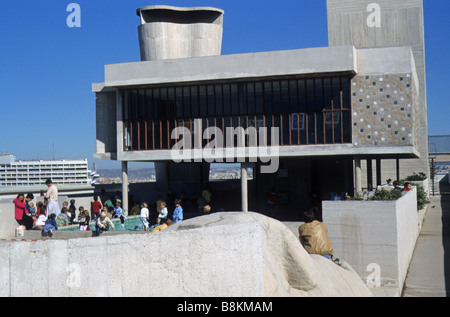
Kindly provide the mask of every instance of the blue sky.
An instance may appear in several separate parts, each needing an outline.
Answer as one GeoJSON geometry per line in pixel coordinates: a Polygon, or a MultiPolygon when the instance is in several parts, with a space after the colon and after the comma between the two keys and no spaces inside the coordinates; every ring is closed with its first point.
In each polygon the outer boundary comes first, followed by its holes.
{"type": "MultiPolygon", "coordinates": [[[[0,125],[2,133],[0,140],[0,153],[8,152],[16,155],[17,159],[87,158],[91,164],[95,161],[98,168],[121,167],[118,163],[92,159],[95,148],[95,96],[91,90],[91,83],[104,82],[104,64],[140,61],[137,33],[139,19],[135,12],[138,7],[160,4],[179,6],[211,6],[225,10],[222,54],[253,52],[328,46],[326,7],[326,0],[280,0],[276,1],[260,0],[176,0],[172,1],[134,0],[38,0],[0,0],[0,125]],[[73,2],[79,4],[81,11],[81,28],[69,28],[65,22],[70,13],[66,11],[67,5],[73,2]]],[[[450,135],[448,99],[449,58],[450,0],[424,0],[428,118],[429,135],[450,135]]]]}

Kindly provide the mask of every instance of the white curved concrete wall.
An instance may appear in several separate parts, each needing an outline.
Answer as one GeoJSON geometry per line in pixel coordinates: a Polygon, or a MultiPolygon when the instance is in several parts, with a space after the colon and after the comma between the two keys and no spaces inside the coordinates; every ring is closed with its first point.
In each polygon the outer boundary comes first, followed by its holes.
{"type": "Polygon", "coordinates": [[[143,61],[211,56],[220,55],[221,51],[223,28],[223,11],[219,9],[204,7],[196,7],[190,8],[166,6],[150,6],[136,10],[141,19],[141,24],[138,28],[139,41],[141,57],[142,62],[143,61]]]}
{"type": "Polygon", "coordinates": [[[141,61],[169,59],[210,56],[220,55],[221,51],[222,33],[222,26],[201,23],[199,24],[179,24],[155,22],[139,26],[139,38],[141,57],[141,61]]]}

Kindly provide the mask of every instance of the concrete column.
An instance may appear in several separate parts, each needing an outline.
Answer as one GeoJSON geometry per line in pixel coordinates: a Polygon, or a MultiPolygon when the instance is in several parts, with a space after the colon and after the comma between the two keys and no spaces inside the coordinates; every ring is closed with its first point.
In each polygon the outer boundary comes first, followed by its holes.
{"type": "Polygon", "coordinates": [[[128,186],[129,188],[128,179],[128,166],[127,161],[122,161],[122,208],[124,211],[125,215],[128,215],[128,186]]]}
{"type": "Polygon", "coordinates": [[[376,180],[377,186],[380,186],[382,184],[381,175],[381,160],[382,159],[378,158],[376,160],[376,180]]]}
{"type": "Polygon", "coordinates": [[[371,159],[367,159],[367,185],[368,191],[371,191],[373,188],[373,174],[372,163],[372,159],[370,158],[371,159]]]}
{"type": "Polygon", "coordinates": [[[243,212],[248,212],[248,196],[247,177],[247,164],[245,163],[241,163],[241,208],[243,212]]]}
{"type": "Polygon", "coordinates": [[[362,191],[361,178],[361,160],[358,158],[356,158],[355,161],[355,189],[356,193],[355,194],[362,191]]]}

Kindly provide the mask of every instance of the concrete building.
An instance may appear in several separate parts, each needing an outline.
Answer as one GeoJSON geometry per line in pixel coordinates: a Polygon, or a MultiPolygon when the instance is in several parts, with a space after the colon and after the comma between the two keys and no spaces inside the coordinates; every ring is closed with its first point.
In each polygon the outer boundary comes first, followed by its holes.
{"type": "MultiPolygon", "coordinates": [[[[418,83],[417,87],[419,104],[416,115],[417,131],[417,145],[420,155],[417,159],[409,160],[400,164],[398,174],[396,171],[398,163],[394,160],[385,160],[381,163],[374,157],[368,157],[362,162],[363,172],[370,174],[372,164],[383,164],[380,170],[380,177],[383,182],[387,179],[402,178],[415,172],[422,172],[429,176],[428,143],[427,114],[424,29],[423,6],[423,0],[392,1],[388,0],[375,1],[345,0],[327,0],[329,46],[352,45],[358,49],[366,49],[382,47],[396,47],[403,46],[410,47],[414,60],[414,65],[418,83]]],[[[368,186],[367,182],[363,178],[363,186],[368,186]]]]}
{"type": "Polygon", "coordinates": [[[5,189],[6,187],[41,186],[45,184],[46,179],[50,178],[56,185],[91,185],[92,180],[91,173],[88,169],[88,163],[87,159],[55,160],[29,160],[25,161],[19,160],[17,161],[15,156],[10,154],[0,155],[0,189],[5,189]]]}
{"type": "Polygon", "coordinates": [[[411,171],[428,173],[426,125],[425,81],[423,55],[423,21],[421,1],[379,1],[379,6],[370,10],[372,1],[348,1],[327,1],[330,39],[330,47],[228,55],[220,55],[222,32],[223,11],[215,8],[182,8],[163,6],[146,7],[136,10],[142,22],[138,29],[142,61],[105,65],[105,82],[93,84],[92,90],[96,95],[97,127],[97,157],[122,161],[124,202],[127,207],[127,164],[132,161],[155,162],[157,174],[157,189],[163,192],[184,190],[188,196],[199,193],[208,181],[209,164],[213,162],[241,162],[241,183],[209,183],[216,209],[235,210],[254,210],[282,219],[298,220],[304,210],[315,206],[321,209],[321,201],[330,199],[330,192],[352,193],[382,183],[388,178],[394,179],[409,175],[411,171]],[[268,204],[266,194],[273,188],[277,193],[276,206],[268,204]],[[246,173],[248,167],[254,167],[253,179],[247,182],[246,173]],[[404,16],[388,23],[384,19],[400,14],[404,16]],[[411,25],[418,29],[402,36],[411,25]]]}

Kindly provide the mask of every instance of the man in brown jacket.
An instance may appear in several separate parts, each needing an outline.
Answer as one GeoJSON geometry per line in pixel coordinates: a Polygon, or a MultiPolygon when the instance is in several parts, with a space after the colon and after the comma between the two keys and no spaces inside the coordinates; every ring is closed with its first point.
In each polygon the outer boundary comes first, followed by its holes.
{"type": "Polygon", "coordinates": [[[313,211],[309,210],[304,213],[304,217],[305,223],[298,228],[299,232],[299,238],[301,243],[305,249],[309,254],[318,254],[323,256],[329,259],[331,259],[333,255],[333,247],[331,242],[328,236],[326,226],[322,222],[315,220],[313,211]]]}

